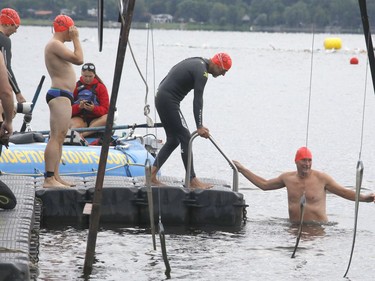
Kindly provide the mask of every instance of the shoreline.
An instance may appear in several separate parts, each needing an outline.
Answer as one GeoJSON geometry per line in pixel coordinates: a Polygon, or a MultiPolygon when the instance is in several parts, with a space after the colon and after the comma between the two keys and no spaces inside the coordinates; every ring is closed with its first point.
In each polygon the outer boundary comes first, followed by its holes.
{"type": "MultiPolygon", "coordinates": [[[[152,23],[153,29],[174,30],[206,31],[238,32],[258,32],[281,33],[310,33],[323,34],[327,33],[334,34],[360,34],[364,31],[360,29],[343,29],[340,27],[334,27],[328,26],[324,28],[316,28],[312,31],[312,27],[294,28],[279,26],[272,26],[268,27],[262,26],[241,26],[243,27],[219,26],[205,25],[198,23],[152,23]]],[[[22,19],[22,26],[52,26],[52,20],[22,19]]],[[[87,21],[77,20],[75,22],[78,27],[84,27],[97,28],[97,21],[87,21]]],[[[132,29],[148,29],[151,23],[139,22],[132,22],[132,29]]],[[[104,28],[120,28],[120,23],[112,21],[104,21],[103,24],[104,28]]]]}

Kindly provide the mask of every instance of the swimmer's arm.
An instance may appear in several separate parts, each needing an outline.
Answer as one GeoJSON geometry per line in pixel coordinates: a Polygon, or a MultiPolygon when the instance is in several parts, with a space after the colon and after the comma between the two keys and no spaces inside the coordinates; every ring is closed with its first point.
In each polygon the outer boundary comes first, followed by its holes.
{"type": "MultiPolygon", "coordinates": [[[[353,201],[355,201],[356,192],[353,190],[345,187],[339,184],[330,176],[326,174],[323,174],[326,180],[326,187],[325,185],[326,190],[343,198],[353,201]]],[[[366,194],[368,195],[360,194],[359,201],[364,202],[374,202],[375,198],[375,194],[373,193],[371,194],[366,194]]]]}
{"type": "Polygon", "coordinates": [[[55,40],[48,46],[49,53],[54,55],[64,61],[74,64],[79,65],[77,64],[82,64],[82,62],[79,57],[77,57],[75,53],[68,48],[65,44],[59,41],[55,40]]]}
{"type": "Polygon", "coordinates": [[[285,187],[285,184],[282,178],[283,174],[278,177],[273,179],[268,180],[261,177],[255,174],[245,167],[240,163],[239,162],[234,160],[233,162],[237,168],[239,172],[245,176],[248,180],[259,188],[263,190],[272,190],[279,189],[285,187]]]}
{"type": "Polygon", "coordinates": [[[71,26],[73,27],[70,27],[69,32],[71,38],[73,42],[74,48],[74,53],[73,51],[74,56],[72,57],[72,61],[69,61],[74,64],[79,65],[83,64],[84,59],[83,56],[83,52],[79,38],[79,35],[78,30],[75,26],[71,26]]]}

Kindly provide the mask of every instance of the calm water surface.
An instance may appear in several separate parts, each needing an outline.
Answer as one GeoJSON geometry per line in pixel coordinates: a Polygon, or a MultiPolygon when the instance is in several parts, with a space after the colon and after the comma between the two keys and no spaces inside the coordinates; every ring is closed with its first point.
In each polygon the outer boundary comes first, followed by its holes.
{"type": "MultiPolygon", "coordinates": [[[[314,168],[330,173],[339,183],[352,188],[355,183],[355,168],[360,154],[365,167],[363,186],[366,192],[374,190],[375,170],[375,131],[373,127],[375,116],[375,102],[370,75],[366,81],[366,57],[363,35],[250,33],[224,32],[153,31],[147,44],[147,31],[131,30],[130,42],[138,63],[150,87],[148,101],[155,116],[152,99],[156,86],[173,65],[185,57],[196,56],[211,57],[215,52],[226,51],[232,56],[233,66],[226,76],[214,79],[210,77],[205,92],[204,122],[224,151],[232,158],[241,161],[255,172],[267,178],[277,176],[281,172],[294,169],[293,157],[297,148],[307,143],[314,155],[314,168]],[[340,37],[344,46],[339,52],[326,52],[323,47],[324,39],[331,36],[340,37]],[[359,65],[350,65],[349,60],[354,56],[359,59],[359,65]],[[309,122],[307,127],[309,96],[311,95],[309,122]],[[361,141],[363,120],[364,124],[362,148],[361,141]],[[154,52],[150,51],[153,42],[154,52]]],[[[215,231],[189,230],[182,234],[166,228],[167,249],[172,270],[172,280],[342,280],[348,263],[353,233],[354,203],[328,194],[327,211],[331,222],[327,225],[305,228],[295,260],[290,258],[295,244],[296,230],[288,224],[286,190],[262,192],[240,176],[240,189],[249,205],[247,224],[237,231],[215,231]]],[[[152,251],[152,240],[147,230],[127,228],[114,230],[104,229],[98,235],[96,261],[90,280],[165,280],[164,266],[160,251],[152,251]]],[[[43,229],[40,240],[40,280],[81,280],[86,246],[87,230],[68,227],[57,230],[43,229]]],[[[48,76],[44,65],[43,48],[51,36],[50,27],[21,27],[13,38],[13,67],[25,97],[31,100],[41,76],[48,76]]],[[[375,272],[374,217],[375,205],[361,203],[356,246],[348,280],[372,280],[375,272]]],[[[145,123],[144,109],[146,90],[128,50],[117,104],[120,113],[116,124],[145,123]]],[[[118,29],[105,30],[103,52],[98,52],[96,29],[82,28],[80,32],[86,60],[96,63],[98,73],[111,91],[118,35],[118,29]]],[[[209,142],[197,138],[194,147],[194,157],[197,174],[201,177],[216,178],[231,181],[232,171],[209,142]]],[[[45,94],[51,82],[47,77],[33,115],[32,127],[36,130],[48,129],[48,108],[45,102],[45,94]]],[[[162,168],[162,174],[183,178],[185,173],[177,150],[162,168]]],[[[188,95],[182,106],[186,118],[193,131],[192,95],[188,95]]],[[[16,116],[15,129],[21,128],[22,116],[16,116]]],[[[163,130],[151,131],[164,140],[163,130]]],[[[78,79],[81,70],[77,65],[76,70],[78,79]]]]}

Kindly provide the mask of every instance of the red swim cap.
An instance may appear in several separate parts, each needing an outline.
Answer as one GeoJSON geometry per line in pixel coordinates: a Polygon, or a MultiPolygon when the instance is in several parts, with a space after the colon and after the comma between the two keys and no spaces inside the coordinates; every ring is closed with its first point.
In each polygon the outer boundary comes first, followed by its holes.
{"type": "Polygon", "coordinates": [[[17,12],[14,10],[10,8],[5,8],[1,10],[0,15],[0,23],[6,25],[14,25],[19,26],[20,24],[20,18],[17,12]]]}
{"type": "Polygon", "coordinates": [[[72,26],[74,26],[74,22],[69,16],[65,15],[58,15],[55,19],[53,23],[55,33],[56,32],[62,32],[67,30],[72,26]]]}
{"type": "Polygon", "coordinates": [[[297,150],[295,158],[295,162],[299,161],[303,159],[312,159],[312,154],[310,150],[306,147],[302,147],[297,150]]]}
{"type": "Polygon", "coordinates": [[[229,70],[230,69],[232,65],[232,61],[230,56],[226,53],[216,53],[211,59],[212,62],[217,65],[221,67],[225,70],[229,70]]]}

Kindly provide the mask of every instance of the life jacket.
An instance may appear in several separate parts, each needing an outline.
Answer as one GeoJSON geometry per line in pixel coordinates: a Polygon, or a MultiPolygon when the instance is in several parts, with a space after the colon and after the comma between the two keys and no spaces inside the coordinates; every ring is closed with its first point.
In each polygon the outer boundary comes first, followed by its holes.
{"type": "Polygon", "coordinates": [[[77,84],[78,87],[77,88],[78,92],[77,99],[74,103],[79,105],[80,101],[84,100],[90,103],[92,102],[95,105],[99,105],[99,103],[97,99],[97,94],[96,90],[97,84],[94,84],[91,88],[90,90],[86,89],[85,84],[84,84],[80,81],[78,81],[77,84]]]}

